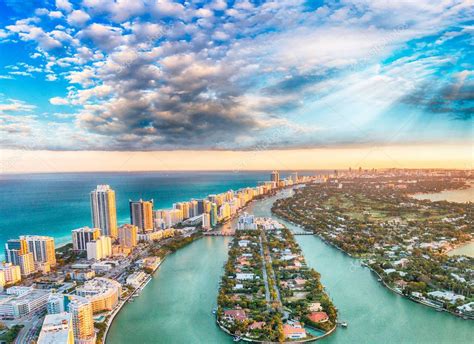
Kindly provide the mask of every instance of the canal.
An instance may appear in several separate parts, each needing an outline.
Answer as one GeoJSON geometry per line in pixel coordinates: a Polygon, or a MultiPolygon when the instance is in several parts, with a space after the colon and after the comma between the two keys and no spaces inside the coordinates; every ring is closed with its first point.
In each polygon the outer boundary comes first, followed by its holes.
{"type": "MultiPolygon", "coordinates": [[[[216,305],[216,298],[220,279],[227,256],[228,237],[205,237],[179,250],[168,257],[142,293],[133,303],[127,304],[114,320],[107,339],[107,344],[155,343],[232,343],[231,339],[216,326],[211,311],[216,305]]],[[[348,329],[339,329],[331,336],[322,340],[323,343],[471,343],[474,331],[474,322],[460,319],[443,312],[439,312],[408,300],[391,292],[380,284],[370,270],[359,265],[358,261],[327,245],[316,236],[296,236],[297,240],[305,255],[307,263],[321,273],[322,282],[339,310],[340,319],[348,323],[348,329]]],[[[248,210],[258,216],[271,216],[270,209],[276,197],[254,202],[248,210]]],[[[293,225],[282,221],[291,229],[297,229],[293,225]]]]}

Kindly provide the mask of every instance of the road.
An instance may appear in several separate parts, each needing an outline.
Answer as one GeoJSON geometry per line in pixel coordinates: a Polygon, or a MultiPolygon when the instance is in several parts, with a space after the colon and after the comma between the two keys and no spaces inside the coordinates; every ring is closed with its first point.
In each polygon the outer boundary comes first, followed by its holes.
{"type": "Polygon", "coordinates": [[[33,318],[29,318],[21,322],[24,326],[19,333],[14,343],[17,344],[27,344],[32,342],[36,337],[36,335],[40,328],[43,322],[44,317],[36,316],[31,317],[33,318]]]}
{"type": "Polygon", "coordinates": [[[267,304],[267,308],[271,308],[270,303],[271,303],[269,287],[268,282],[268,278],[266,268],[265,260],[264,256],[262,240],[261,235],[259,238],[260,249],[260,253],[262,258],[262,269],[265,287],[265,296],[267,304]]]}

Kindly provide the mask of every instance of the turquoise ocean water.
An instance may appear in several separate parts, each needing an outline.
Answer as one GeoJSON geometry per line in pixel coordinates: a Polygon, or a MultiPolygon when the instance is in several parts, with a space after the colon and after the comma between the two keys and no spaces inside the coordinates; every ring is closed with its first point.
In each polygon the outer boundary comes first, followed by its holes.
{"type": "Polygon", "coordinates": [[[67,173],[0,175],[0,257],[3,258],[3,246],[6,240],[24,234],[37,234],[53,236],[57,246],[69,242],[71,230],[79,227],[91,225],[91,219],[89,201],[89,193],[98,184],[109,184],[116,191],[117,216],[119,224],[129,221],[128,199],[155,199],[155,209],[166,207],[171,207],[173,203],[188,200],[192,198],[201,198],[213,193],[217,193],[249,186],[255,186],[260,181],[269,180],[271,172],[144,172],[142,173],[67,173]]]}

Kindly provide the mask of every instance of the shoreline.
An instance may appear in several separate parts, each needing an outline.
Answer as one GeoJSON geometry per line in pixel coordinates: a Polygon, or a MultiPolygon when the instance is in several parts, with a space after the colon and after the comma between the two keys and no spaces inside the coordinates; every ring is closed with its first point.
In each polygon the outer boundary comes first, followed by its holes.
{"type": "Polygon", "coordinates": [[[447,201],[445,202],[459,203],[463,204],[464,203],[474,203],[474,201],[473,200],[461,201],[451,201],[446,199],[434,200],[428,197],[424,198],[418,198],[415,196],[430,195],[439,195],[445,192],[452,192],[473,189],[474,192],[474,181],[467,181],[466,184],[458,188],[454,188],[444,189],[440,191],[436,192],[419,192],[410,194],[406,194],[408,197],[423,201],[438,202],[447,201]]]}
{"type": "Polygon", "coordinates": [[[138,287],[133,290],[127,298],[119,302],[119,303],[112,313],[107,321],[107,325],[102,338],[102,344],[106,343],[108,333],[115,317],[118,315],[128,301],[137,294],[138,291],[143,291],[144,289],[153,278],[155,273],[159,268],[168,255],[167,253],[160,261],[160,262],[150,275],[150,276],[143,281],[138,287]]]}
{"type": "MultiPolygon", "coordinates": [[[[451,248],[443,252],[445,254],[449,256],[449,257],[456,256],[461,256],[466,254],[455,254],[449,255],[449,253],[453,251],[464,247],[470,245],[474,244],[474,238],[469,241],[464,242],[457,245],[455,245],[451,248]]],[[[473,256],[465,255],[471,257],[473,257],[474,259],[474,254],[473,256]]]]}
{"type": "MultiPolygon", "coordinates": [[[[297,313],[301,310],[293,310],[291,306],[285,305],[285,301],[282,297],[278,280],[283,276],[274,273],[275,266],[273,262],[276,258],[271,256],[269,243],[267,237],[267,233],[271,237],[274,232],[278,230],[284,231],[287,234],[278,236],[280,243],[289,243],[286,248],[296,248],[299,252],[298,254],[303,265],[306,266],[306,261],[299,245],[295,238],[294,232],[284,224],[281,228],[267,229],[259,229],[250,232],[258,232],[257,235],[260,241],[260,253],[262,261],[253,265],[253,267],[263,264],[263,278],[265,282],[266,294],[266,311],[273,308],[283,315],[283,319],[289,319],[295,311],[295,321],[305,322],[305,314],[297,313]],[[270,305],[278,302],[279,306],[272,306],[270,305]],[[269,296],[269,287],[270,293],[274,293],[274,296],[269,296]]],[[[338,323],[336,314],[331,320],[329,324],[334,326],[319,328],[305,323],[306,332],[306,336],[302,338],[285,339],[285,342],[294,343],[307,343],[316,341],[326,337],[333,333],[337,329],[338,323]],[[319,332],[314,333],[310,330],[319,332]]],[[[216,315],[216,322],[220,329],[230,336],[247,342],[264,343],[278,343],[274,339],[262,338],[257,332],[257,338],[252,335],[251,331],[248,331],[244,334],[235,334],[231,327],[235,325],[235,320],[229,324],[224,317],[224,323],[217,312],[216,315]]],[[[306,268],[311,272],[318,274],[318,277],[309,274],[303,275],[299,278],[307,279],[321,288],[321,295],[319,300],[325,297],[329,300],[329,296],[324,291],[324,287],[320,281],[318,272],[311,268],[306,268]]],[[[223,288],[221,284],[218,299],[218,309],[232,308],[231,306],[222,305],[219,300],[223,288]]],[[[330,300],[330,305],[323,310],[329,313],[334,307],[330,300]]],[[[229,278],[229,271],[226,269],[221,279],[229,278]]],[[[233,308],[241,309],[246,307],[237,303],[233,305],[233,308]]],[[[244,233],[243,236],[254,236],[253,244],[255,244],[255,234],[244,233]]],[[[236,231],[236,236],[233,242],[240,239],[239,235],[236,231]]],[[[224,289],[224,293],[233,293],[228,289],[224,289]]],[[[237,254],[237,256],[246,251],[241,249],[237,254]]],[[[294,273],[299,275],[300,271],[298,267],[294,273]]],[[[305,305],[303,312],[310,312],[305,305]]],[[[249,287],[253,289],[251,295],[256,296],[252,286],[249,287]]],[[[277,248],[277,253],[284,249],[280,247],[280,251],[277,248]]],[[[306,302],[311,302],[307,300],[315,300],[306,298],[306,302]]],[[[238,259],[234,257],[235,263],[238,259]]],[[[230,262],[230,257],[226,264],[230,262]]],[[[308,290],[303,288],[303,292],[308,290]]],[[[260,318],[259,321],[264,321],[260,318]]]]}
{"type": "MultiPolygon", "coordinates": [[[[434,309],[438,311],[443,311],[455,316],[464,320],[473,320],[474,317],[469,317],[455,313],[444,308],[434,305],[404,294],[386,284],[381,275],[374,270],[374,269],[364,262],[364,258],[359,258],[350,254],[338,246],[328,241],[320,235],[313,232],[314,237],[315,235],[322,241],[326,244],[338,250],[351,258],[363,263],[362,266],[366,267],[380,279],[381,284],[392,292],[400,296],[409,300],[423,305],[434,309]]],[[[312,232],[301,225],[297,224],[290,220],[282,218],[275,214],[276,217],[284,220],[296,226],[304,228],[308,231],[312,232]]],[[[474,242],[474,240],[471,241],[474,242]]]]}
{"type": "MultiPolygon", "coordinates": [[[[155,273],[159,268],[168,255],[175,252],[168,252],[161,260],[159,264],[155,270],[150,275],[151,278],[144,281],[141,286],[137,288],[131,293],[127,299],[120,303],[111,315],[110,317],[102,339],[102,344],[106,344],[107,336],[111,327],[116,316],[123,308],[123,307],[131,297],[135,294],[138,289],[145,289],[146,285],[141,288],[143,284],[150,282],[154,277],[155,273]]],[[[265,196],[261,198],[255,199],[251,201],[246,205],[240,209],[235,216],[230,218],[225,222],[220,224],[217,228],[221,228],[229,223],[236,218],[239,214],[247,209],[249,205],[256,201],[262,200],[266,199],[275,195],[280,191],[288,189],[289,188],[283,188],[283,189],[265,196]]],[[[203,232],[203,235],[197,237],[188,244],[190,244],[202,238],[206,237],[205,232],[203,232]]],[[[189,245],[186,245],[178,248],[178,250],[184,247],[189,245]]],[[[207,232],[212,232],[211,230],[207,232]]]]}

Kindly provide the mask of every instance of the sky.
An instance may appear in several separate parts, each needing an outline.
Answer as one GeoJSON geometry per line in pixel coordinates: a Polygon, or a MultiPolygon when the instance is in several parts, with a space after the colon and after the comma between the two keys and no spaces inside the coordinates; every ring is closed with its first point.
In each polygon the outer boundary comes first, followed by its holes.
{"type": "Polygon", "coordinates": [[[472,168],[474,159],[473,141],[474,85],[474,2],[470,0],[331,1],[307,0],[229,0],[190,1],[166,0],[29,0],[0,0],[0,172],[111,170],[216,169],[236,170],[282,168],[286,169],[348,167],[427,167],[472,168]]]}

